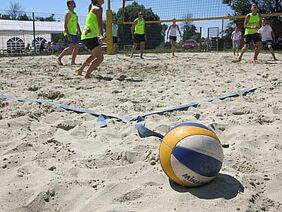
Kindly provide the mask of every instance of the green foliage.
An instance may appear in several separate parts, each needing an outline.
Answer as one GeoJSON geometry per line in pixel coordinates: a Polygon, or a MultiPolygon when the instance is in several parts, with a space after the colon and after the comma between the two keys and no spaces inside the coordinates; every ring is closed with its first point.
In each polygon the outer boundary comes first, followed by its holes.
{"type": "Polygon", "coordinates": [[[190,23],[186,22],[184,26],[183,27],[183,40],[192,39],[197,40],[197,42],[200,38],[200,37],[199,33],[196,32],[197,30],[196,26],[190,23]]]}
{"type": "MultiPolygon", "coordinates": [[[[118,23],[122,23],[124,21],[129,22],[133,22],[138,16],[138,12],[142,12],[144,15],[145,22],[147,20],[153,21],[160,20],[159,16],[153,12],[151,8],[146,9],[143,5],[139,5],[138,3],[134,2],[132,4],[125,7],[123,11],[122,7],[118,12],[116,18],[117,16],[118,23]]],[[[159,24],[146,24],[146,33],[147,35],[146,48],[155,48],[164,42],[164,31],[163,27],[165,27],[165,26],[158,23],[159,24]]],[[[119,24],[119,31],[120,43],[119,43],[121,46],[126,45],[131,45],[132,43],[131,25],[119,24]]]]}
{"type": "Polygon", "coordinates": [[[257,4],[259,13],[271,13],[282,12],[282,4],[281,0],[223,0],[223,3],[229,5],[234,11],[234,15],[245,15],[250,12],[251,5],[254,3],[256,3],[257,4]]]}
{"type": "Polygon", "coordinates": [[[40,21],[56,21],[54,17],[55,15],[56,14],[51,14],[51,15],[47,17],[43,17],[37,16],[35,19],[35,20],[40,21]]]}

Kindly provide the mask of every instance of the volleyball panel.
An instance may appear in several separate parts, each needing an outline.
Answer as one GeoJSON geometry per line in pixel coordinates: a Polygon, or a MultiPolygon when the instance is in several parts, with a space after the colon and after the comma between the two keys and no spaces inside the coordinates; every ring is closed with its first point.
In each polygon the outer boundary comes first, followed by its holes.
{"type": "Polygon", "coordinates": [[[179,141],[180,141],[186,137],[194,135],[204,135],[209,136],[215,139],[220,143],[219,139],[213,131],[203,128],[195,126],[182,126],[175,128],[168,132],[165,136],[163,140],[163,142],[164,142],[173,149],[179,141]]]}
{"type": "Polygon", "coordinates": [[[180,181],[180,184],[179,182],[175,182],[178,184],[184,186],[193,187],[202,185],[214,179],[216,177],[209,177],[203,176],[197,173],[190,169],[181,162],[175,157],[172,154],[171,159],[172,169],[175,174],[180,181]]]}
{"type": "Polygon", "coordinates": [[[176,176],[173,169],[172,170],[171,162],[172,148],[168,146],[165,142],[162,142],[160,146],[160,162],[163,170],[169,178],[178,184],[182,185],[182,183],[181,179],[176,176]]]}
{"type": "Polygon", "coordinates": [[[213,138],[209,136],[203,135],[192,135],[194,136],[190,136],[186,137],[177,143],[176,147],[181,148],[189,149],[202,154],[209,156],[222,162],[223,160],[224,155],[223,154],[223,150],[221,145],[218,141],[218,140],[213,138]]]}

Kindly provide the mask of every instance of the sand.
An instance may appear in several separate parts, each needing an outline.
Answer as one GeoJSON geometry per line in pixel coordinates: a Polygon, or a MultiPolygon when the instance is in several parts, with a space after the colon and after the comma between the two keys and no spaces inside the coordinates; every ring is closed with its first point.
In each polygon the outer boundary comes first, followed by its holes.
{"type": "MultiPolygon", "coordinates": [[[[6,57],[0,59],[0,94],[24,98],[52,100],[58,102],[95,110],[100,113],[113,114],[121,116],[136,115],[190,102],[201,102],[201,107],[146,117],[146,126],[162,134],[166,133],[170,127],[185,121],[193,121],[205,124],[213,128],[222,142],[231,147],[224,149],[224,163],[219,175],[213,182],[198,188],[183,188],[171,182],[162,170],[159,160],[159,151],[160,139],[153,137],[140,139],[133,123],[125,123],[112,119],[108,120],[108,127],[100,128],[97,117],[87,114],[80,114],[65,110],[49,104],[25,103],[9,100],[0,100],[0,211],[7,212],[60,211],[72,212],[103,211],[151,211],[282,211],[282,205],[282,124],[282,112],[281,61],[272,61],[269,53],[260,54],[257,63],[250,63],[253,52],[248,52],[240,63],[232,63],[232,53],[178,53],[176,58],[171,59],[170,54],[145,54],[145,60],[130,58],[126,55],[105,56],[105,61],[89,80],[75,74],[76,67],[70,66],[70,57],[63,58],[64,66],[57,65],[55,56],[6,57]],[[257,87],[256,91],[247,95],[208,103],[207,99],[245,88],[257,87]]],[[[87,56],[79,55],[76,62],[82,62],[87,56]]],[[[278,59],[282,60],[282,55],[277,54],[278,59]]]]}

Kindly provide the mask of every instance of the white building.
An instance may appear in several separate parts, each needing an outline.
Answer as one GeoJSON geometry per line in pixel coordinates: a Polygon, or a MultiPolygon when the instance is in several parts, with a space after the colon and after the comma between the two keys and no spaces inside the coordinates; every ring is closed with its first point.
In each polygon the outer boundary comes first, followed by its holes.
{"type": "MultiPolygon", "coordinates": [[[[27,48],[31,48],[34,44],[33,25],[33,21],[4,20],[0,20],[0,50],[5,50],[13,52],[14,51],[22,51],[27,48]]],[[[51,41],[51,35],[54,34],[63,33],[64,27],[64,22],[43,22],[35,21],[35,40],[37,48],[44,40],[46,44],[51,41]]]]}

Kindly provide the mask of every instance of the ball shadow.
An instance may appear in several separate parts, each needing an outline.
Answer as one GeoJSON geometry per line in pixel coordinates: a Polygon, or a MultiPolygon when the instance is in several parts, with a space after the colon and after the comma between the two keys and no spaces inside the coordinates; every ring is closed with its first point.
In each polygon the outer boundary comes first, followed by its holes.
{"type": "Polygon", "coordinates": [[[238,193],[243,192],[244,192],[244,188],[243,186],[238,180],[231,176],[224,174],[219,174],[213,181],[205,185],[199,187],[189,188],[181,186],[177,184],[170,180],[170,185],[175,191],[183,193],[188,192],[197,197],[201,199],[216,199],[218,198],[231,199],[237,196],[238,193]]]}

